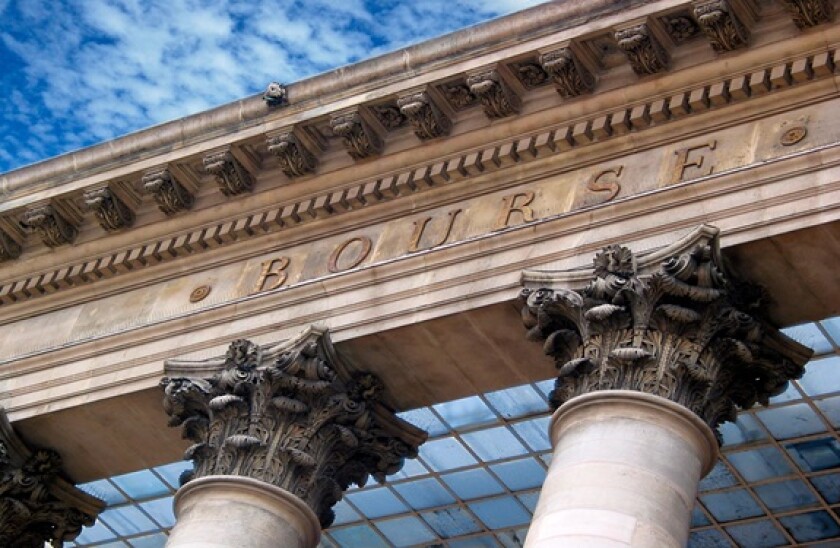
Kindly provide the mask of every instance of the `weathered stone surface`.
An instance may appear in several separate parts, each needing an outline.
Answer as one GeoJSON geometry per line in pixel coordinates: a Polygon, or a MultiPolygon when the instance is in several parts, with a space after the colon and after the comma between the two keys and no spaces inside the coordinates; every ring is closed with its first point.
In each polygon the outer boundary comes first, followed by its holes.
{"type": "Polygon", "coordinates": [[[84,196],[84,200],[89,209],[93,211],[100,225],[107,231],[114,231],[129,227],[133,224],[135,216],[133,211],[121,200],[114,194],[108,186],[103,186],[85,191],[84,196]]]}
{"type": "Polygon", "coordinates": [[[78,234],[77,228],[60,214],[52,205],[46,204],[33,207],[25,211],[21,219],[21,226],[38,233],[45,245],[49,247],[56,247],[73,242],[78,234]]]}
{"type": "Polygon", "coordinates": [[[306,175],[314,172],[317,165],[317,161],[313,154],[301,143],[292,131],[285,131],[274,135],[270,135],[267,140],[268,150],[274,154],[279,160],[282,171],[290,178],[306,175]]]}
{"type": "Polygon", "coordinates": [[[333,117],[330,122],[330,126],[334,134],[342,138],[344,146],[348,153],[355,161],[380,154],[384,145],[381,139],[356,111],[333,117]]]}
{"type": "Polygon", "coordinates": [[[147,172],[143,175],[142,180],[143,187],[146,192],[152,195],[162,212],[169,216],[191,208],[194,202],[194,197],[172,174],[168,168],[162,167],[147,172]]]}
{"type": "Polygon", "coordinates": [[[233,341],[224,359],[199,362],[167,362],[167,373],[177,373],[162,380],[165,410],[170,417],[170,426],[183,426],[184,437],[194,442],[185,455],[196,464],[193,475],[182,480],[215,475],[239,475],[257,479],[284,489],[303,499],[317,515],[324,528],[335,518],[331,509],[351,483],[363,485],[370,474],[379,481],[401,469],[404,459],[416,456],[417,448],[425,439],[424,433],[393,415],[379,400],[384,386],[372,374],[351,372],[335,353],[326,332],[311,329],[289,343],[262,348],[247,340],[233,341]],[[202,374],[215,370],[215,375],[199,377],[187,376],[192,371],[202,374]]]}
{"type": "Polygon", "coordinates": [[[830,0],[782,0],[783,5],[791,15],[791,17],[798,28],[803,29],[809,28],[817,25],[829,22],[834,18],[834,7],[830,0]]]}
{"type": "Polygon", "coordinates": [[[576,290],[561,287],[570,273],[525,273],[526,289],[521,293],[523,318],[531,340],[543,342],[545,353],[554,359],[559,373],[551,399],[555,407],[581,394],[602,390],[634,390],[661,396],[687,407],[713,428],[736,417],[736,408],[747,408],[785,390],[788,380],[799,377],[812,352],[779,332],[762,319],[761,306],[766,296],[760,288],[740,281],[727,272],[720,256],[716,229],[701,227],[692,236],[669,248],[638,259],[626,246],[610,245],[595,256],[591,282],[576,290]]]}
{"type": "Polygon", "coordinates": [[[521,99],[495,69],[469,75],[466,81],[469,91],[481,101],[484,111],[488,118],[493,119],[503,118],[517,114],[521,108],[521,99]]]}
{"type": "Polygon", "coordinates": [[[640,24],[630,27],[621,29],[615,32],[615,38],[619,48],[624,52],[636,74],[643,76],[659,73],[667,69],[669,61],[667,53],[663,47],[651,32],[647,24],[640,24]]]}
{"type": "Polygon", "coordinates": [[[229,150],[222,150],[209,154],[203,158],[203,165],[205,169],[214,176],[221,192],[226,196],[232,196],[252,191],[254,183],[253,177],[233,155],[229,150]]]}
{"type": "Polygon", "coordinates": [[[749,36],[748,31],[731,8],[727,0],[704,0],[694,4],[693,11],[698,24],[709,40],[712,47],[718,53],[730,51],[747,45],[749,36]]]}
{"type": "Polygon", "coordinates": [[[92,525],[100,511],[105,507],[103,502],[77,489],[60,477],[61,459],[57,452],[47,449],[29,449],[15,433],[8,421],[4,410],[0,407],[0,546],[18,548],[41,548],[47,543],[60,548],[64,542],[76,539],[84,525],[92,525]]]}
{"type": "Polygon", "coordinates": [[[542,54],[540,61],[546,72],[552,76],[559,94],[565,98],[575,97],[593,91],[595,83],[595,78],[580,62],[570,47],[566,47],[542,54]]]}
{"type": "Polygon", "coordinates": [[[399,110],[411,123],[418,138],[426,140],[448,135],[451,130],[452,122],[440,109],[426,91],[401,97],[398,101],[399,110]]]}

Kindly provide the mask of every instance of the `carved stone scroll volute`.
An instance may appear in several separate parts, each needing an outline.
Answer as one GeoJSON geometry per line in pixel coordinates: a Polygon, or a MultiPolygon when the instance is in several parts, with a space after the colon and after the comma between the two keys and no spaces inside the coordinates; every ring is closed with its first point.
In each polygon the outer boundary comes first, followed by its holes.
{"type": "Polygon", "coordinates": [[[517,114],[522,106],[520,98],[496,70],[489,70],[470,75],[466,81],[467,86],[472,94],[479,98],[483,106],[486,116],[491,119],[497,119],[517,114]]]}
{"type": "Polygon", "coordinates": [[[615,39],[619,48],[624,52],[636,74],[644,76],[661,72],[667,69],[669,61],[667,53],[664,48],[653,34],[646,23],[633,26],[615,31],[615,39]]]}
{"type": "Polygon", "coordinates": [[[821,24],[829,22],[834,18],[834,7],[831,0],[782,0],[783,5],[790,14],[794,22],[799,29],[806,29],[821,24]]]}
{"type": "Polygon", "coordinates": [[[554,406],[591,391],[620,389],[640,391],[660,396],[687,407],[714,429],[722,422],[736,419],[736,408],[748,408],[785,390],[789,380],[800,377],[812,351],[781,334],[761,317],[762,289],[737,280],[725,271],[718,248],[717,229],[703,226],[677,244],[638,258],[627,248],[611,244],[596,255],[589,283],[580,288],[586,276],[581,270],[566,272],[525,272],[521,304],[529,339],[543,343],[545,353],[553,358],[559,373],[550,399],[554,406]],[[577,285],[580,289],[566,289],[564,285],[577,285]]]}
{"type": "Polygon", "coordinates": [[[252,176],[238,160],[233,155],[229,150],[221,150],[206,155],[203,159],[203,165],[206,171],[214,176],[221,192],[226,196],[232,196],[252,191],[254,183],[252,176]]]}
{"type": "Polygon", "coordinates": [[[163,379],[164,405],[172,426],[182,426],[184,437],[194,442],[184,455],[195,464],[193,475],[182,478],[182,482],[209,475],[240,475],[260,480],[287,490],[306,502],[318,517],[323,527],[329,526],[334,517],[331,509],[351,483],[363,485],[370,474],[380,481],[401,469],[404,459],[416,456],[418,446],[425,440],[426,434],[398,418],[381,403],[383,385],[374,375],[351,371],[336,354],[326,333],[313,328],[294,340],[280,345],[260,347],[247,340],[234,340],[223,359],[200,362],[168,361],[165,368],[170,377],[163,379]],[[190,377],[191,370],[206,375],[208,371],[218,371],[210,377],[190,377]]]}
{"type": "Polygon", "coordinates": [[[712,47],[718,53],[730,51],[748,45],[748,32],[726,0],[705,0],[700,2],[696,2],[693,9],[695,17],[700,27],[709,40],[712,47]]]}
{"type": "Polygon", "coordinates": [[[437,105],[427,92],[420,92],[401,97],[397,103],[401,113],[410,121],[418,138],[426,140],[448,135],[452,126],[452,122],[437,105]]]}
{"type": "Polygon", "coordinates": [[[65,541],[71,541],[79,535],[83,526],[90,526],[104,507],[103,502],[79,490],[61,477],[61,458],[55,451],[47,449],[31,449],[16,435],[8,421],[4,411],[0,407],[0,546],[14,548],[43,548],[46,542],[55,547],[61,547],[65,541]]]}
{"type": "Polygon", "coordinates": [[[287,177],[291,178],[298,177],[313,173],[317,165],[317,161],[315,157],[300,141],[292,131],[284,131],[267,137],[268,150],[276,156],[279,160],[281,169],[287,177]]]}
{"type": "Polygon", "coordinates": [[[348,153],[353,159],[358,160],[380,154],[383,147],[383,142],[379,135],[374,131],[358,112],[352,112],[333,117],[330,121],[330,126],[334,134],[342,138],[344,146],[348,153]]]}
{"type": "Polygon", "coordinates": [[[576,97],[592,91],[595,85],[595,78],[579,60],[572,50],[568,47],[545,53],[540,58],[540,62],[543,68],[554,80],[558,93],[565,98],[576,97]]]}
{"type": "Polygon", "coordinates": [[[123,201],[118,198],[108,186],[101,187],[90,189],[84,192],[84,201],[88,208],[93,212],[102,228],[108,231],[114,231],[129,227],[133,224],[135,218],[134,213],[123,201]]]}
{"type": "Polygon", "coordinates": [[[160,167],[146,172],[142,178],[142,184],[145,192],[152,195],[161,211],[167,215],[172,215],[191,208],[194,202],[194,198],[191,192],[177,180],[168,168],[160,167]]]}
{"type": "Polygon", "coordinates": [[[62,216],[52,205],[46,204],[32,207],[23,213],[20,223],[23,228],[37,232],[44,244],[51,248],[71,243],[75,240],[78,233],[76,226],[62,216]]]}

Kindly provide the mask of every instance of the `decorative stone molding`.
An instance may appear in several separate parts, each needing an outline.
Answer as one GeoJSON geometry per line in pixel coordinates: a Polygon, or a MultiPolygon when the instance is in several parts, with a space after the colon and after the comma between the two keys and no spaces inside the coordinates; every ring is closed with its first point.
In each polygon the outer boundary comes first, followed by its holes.
{"type": "Polygon", "coordinates": [[[573,398],[597,390],[633,390],[661,396],[687,407],[714,429],[721,423],[736,419],[736,407],[748,408],[784,391],[789,380],[799,377],[812,352],[771,327],[761,316],[761,304],[766,295],[760,287],[739,281],[727,272],[719,251],[718,230],[704,225],[676,244],[637,258],[628,248],[612,244],[595,255],[593,271],[524,272],[525,289],[521,292],[523,318],[531,340],[543,342],[545,353],[553,358],[559,373],[550,399],[556,407],[573,398]],[[580,289],[567,289],[565,285],[579,287],[585,278],[591,281],[580,289]]]}
{"type": "Polygon", "coordinates": [[[471,93],[479,98],[483,106],[485,114],[491,119],[497,119],[517,114],[521,107],[521,99],[505,81],[496,70],[489,70],[468,76],[466,83],[471,93]]]}
{"type": "Polygon", "coordinates": [[[210,153],[203,158],[203,165],[206,171],[213,174],[221,192],[226,196],[232,196],[252,191],[254,185],[254,181],[252,176],[239,161],[235,158],[229,149],[226,149],[210,153]]]}
{"type": "Polygon", "coordinates": [[[667,52],[653,34],[647,24],[641,24],[617,30],[614,35],[619,48],[624,52],[636,74],[640,76],[644,76],[658,73],[667,69],[669,61],[667,52]]]}
{"type": "Polygon", "coordinates": [[[683,44],[699,34],[700,30],[697,24],[691,16],[687,13],[679,12],[661,19],[663,26],[668,34],[675,44],[683,44]]]}
{"type": "Polygon", "coordinates": [[[272,153],[279,159],[282,171],[290,178],[298,177],[313,173],[317,165],[317,161],[314,155],[303,145],[292,131],[287,130],[267,137],[268,151],[272,153]]]}
{"type": "Polygon", "coordinates": [[[515,71],[524,87],[530,89],[538,87],[546,83],[549,79],[549,75],[538,63],[525,62],[514,65],[515,71]]]}
{"type": "Polygon", "coordinates": [[[194,198],[191,192],[178,181],[167,167],[160,167],[146,172],[141,179],[144,191],[152,196],[158,204],[160,210],[168,216],[191,208],[194,202],[194,198]]]}
{"type": "Polygon", "coordinates": [[[307,503],[318,517],[323,527],[328,527],[334,518],[331,507],[339,501],[350,484],[364,485],[370,474],[379,481],[401,469],[404,459],[416,456],[418,447],[425,439],[425,433],[398,418],[381,403],[383,385],[373,374],[352,371],[336,353],[326,331],[310,328],[299,337],[286,343],[263,347],[246,340],[234,340],[224,358],[197,362],[171,361],[166,363],[167,378],[162,379],[165,410],[170,417],[170,426],[183,426],[184,437],[195,442],[184,455],[196,465],[193,474],[182,478],[183,483],[195,478],[213,475],[240,475],[263,481],[289,491],[307,503]]]}
{"type": "Polygon", "coordinates": [[[719,53],[730,51],[746,46],[748,42],[748,31],[735,14],[726,0],[705,0],[694,3],[693,12],[699,26],[708,38],[713,49],[719,53]]]}
{"type": "Polygon", "coordinates": [[[447,101],[454,110],[462,110],[476,104],[479,100],[464,83],[454,82],[439,86],[442,92],[447,101]]]}
{"type": "Polygon", "coordinates": [[[442,111],[427,92],[423,91],[399,98],[397,103],[401,113],[410,121],[418,138],[426,140],[448,135],[451,130],[452,122],[442,111]]]}
{"type": "Polygon", "coordinates": [[[783,5],[790,14],[794,22],[799,29],[806,29],[821,24],[829,22],[834,18],[834,8],[831,0],[782,0],[783,5]]]}
{"type": "Polygon", "coordinates": [[[84,192],[83,197],[85,203],[90,210],[93,211],[100,225],[107,231],[114,231],[129,227],[133,224],[135,216],[133,211],[121,200],[118,198],[108,186],[97,187],[84,192]]]}
{"type": "Polygon", "coordinates": [[[267,88],[263,95],[263,99],[269,107],[278,107],[288,104],[288,95],[286,86],[278,82],[270,82],[267,88]]]}
{"type": "Polygon", "coordinates": [[[41,548],[47,543],[60,548],[64,541],[71,541],[79,535],[83,526],[92,525],[104,506],[103,502],[79,490],[60,476],[62,462],[58,453],[48,449],[29,449],[13,430],[4,411],[0,407],[0,546],[20,548],[41,548]]]}
{"type": "Polygon", "coordinates": [[[374,105],[371,109],[378,120],[386,130],[391,131],[406,125],[407,119],[400,111],[399,107],[395,104],[381,104],[379,105],[374,105]]]}
{"type": "Polygon", "coordinates": [[[380,154],[384,145],[380,137],[364,120],[358,112],[350,112],[333,117],[330,121],[330,126],[334,134],[342,138],[343,143],[348,153],[355,161],[380,154]]]}
{"type": "Polygon", "coordinates": [[[15,259],[19,257],[22,250],[20,245],[11,237],[4,230],[0,229],[0,262],[2,262],[15,259]]]}
{"type": "Polygon", "coordinates": [[[79,230],[70,222],[66,219],[50,204],[44,204],[25,210],[20,223],[23,228],[37,232],[47,247],[56,247],[74,242],[79,230]]]}
{"type": "Polygon", "coordinates": [[[595,77],[583,65],[569,46],[541,55],[540,62],[545,71],[553,77],[558,93],[565,98],[572,98],[592,91],[595,86],[595,77]]]}

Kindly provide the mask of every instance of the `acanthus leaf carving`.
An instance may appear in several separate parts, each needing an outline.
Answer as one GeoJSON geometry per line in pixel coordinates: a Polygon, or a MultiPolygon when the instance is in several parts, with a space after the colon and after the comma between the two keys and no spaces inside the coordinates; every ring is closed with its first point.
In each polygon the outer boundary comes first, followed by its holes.
{"type": "Polygon", "coordinates": [[[206,171],[214,176],[221,192],[226,196],[232,196],[252,191],[254,184],[253,177],[229,150],[222,150],[206,155],[203,159],[203,166],[206,171]]]}
{"type": "Polygon", "coordinates": [[[731,8],[727,0],[705,0],[694,4],[694,15],[700,27],[709,40],[712,47],[718,53],[730,51],[748,45],[748,32],[731,8]]]}
{"type": "Polygon", "coordinates": [[[102,228],[108,231],[114,231],[129,227],[133,224],[135,216],[133,211],[121,200],[118,198],[108,186],[97,187],[84,192],[84,201],[88,208],[92,210],[102,228]]]}
{"type": "Polygon", "coordinates": [[[542,85],[547,82],[549,78],[549,74],[545,71],[543,67],[535,63],[525,62],[527,63],[520,63],[516,65],[516,71],[522,84],[527,88],[534,88],[542,85]]]}
{"type": "Polygon", "coordinates": [[[2,408],[0,408],[0,545],[19,548],[41,548],[47,543],[57,548],[77,537],[83,526],[90,526],[104,507],[103,502],[77,489],[61,477],[62,462],[58,453],[49,449],[31,449],[15,434],[2,408]]]}
{"type": "Polygon", "coordinates": [[[411,123],[418,138],[426,140],[448,135],[452,126],[452,122],[435,103],[428,93],[424,91],[401,97],[398,101],[399,110],[411,123]]]}
{"type": "Polygon", "coordinates": [[[551,400],[554,407],[590,391],[624,389],[658,395],[687,407],[714,429],[723,421],[734,420],[737,408],[748,408],[785,390],[789,380],[800,377],[811,351],[784,336],[760,317],[762,291],[727,274],[719,255],[716,233],[699,232],[670,257],[663,251],[643,266],[628,248],[611,244],[595,255],[591,281],[580,290],[558,287],[563,273],[525,273],[526,285],[530,275],[542,284],[552,278],[551,287],[526,288],[521,292],[522,313],[529,340],[542,341],[545,353],[554,359],[558,374],[551,400]]]}
{"type": "Polygon", "coordinates": [[[644,76],[658,73],[667,69],[669,61],[667,52],[652,33],[648,25],[644,23],[615,31],[615,39],[619,47],[625,54],[637,75],[644,76]]]}
{"type": "Polygon", "coordinates": [[[553,77],[558,93],[565,98],[576,97],[592,91],[595,85],[595,77],[582,64],[570,48],[561,48],[561,49],[545,53],[539,58],[544,70],[553,77]]]}
{"type": "Polygon", "coordinates": [[[829,0],[781,0],[784,6],[791,16],[793,21],[799,29],[805,29],[829,22],[834,18],[834,8],[833,3],[829,0]]]}
{"type": "Polygon", "coordinates": [[[441,86],[442,91],[447,100],[454,110],[460,110],[478,103],[478,98],[469,89],[464,83],[451,83],[441,86]]]}
{"type": "MultiPolygon", "coordinates": [[[[264,481],[293,493],[309,505],[326,528],[333,520],[332,506],[339,501],[351,483],[363,485],[371,475],[379,481],[400,469],[404,459],[416,456],[418,445],[426,438],[424,433],[398,418],[381,403],[383,387],[377,377],[368,373],[351,371],[336,355],[327,334],[313,329],[291,343],[262,348],[242,338],[231,343],[224,359],[213,362],[222,370],[208,378],[170,377],[160,381],[164,391],[164,409],[170,417],[170,426],[182,426],[184,436],[193,442],[185,457],[194,461],[194,472],[183,480],[212,475],[240,475],[264,481]]],[[[177,362],[182,371],[188,362],[177,362]]],[[[207,370],[198,361],[199,369],[207,370]]],[[[167,363],[168,372],[173,364],[167,363]]]]}
{"type": "Polygon", "coordinates": [[[152,195],[160,210],[168,216],[191,208],[194,202],[194,198],[191,192],[178,181],[167,167],[160,167],[146,172],[142,177],[141,181],[145,192],[152,195]]]}
{"type": "Polygon", "coordinates": [[[386,130],[391,131],[400,128],[405,124],[407,120],[396,105],[388,104],[381,104],[372,106],[372,110],[378,120],[386,130]]]}
{"type": "Polygon", "coordinates": [[[28,208],[22,216],[20,224],[23,228],[37,232],[47,247],[55,247],[72,243],[75,239],[78,233],[76,226],[66,219],[50,204],[46,204],[28,208]]]}
{"type": "Polygon", "coordinates": [[[521,101],[519,97],[495,69],[470,75],[465,82],[471,93],[479,98],[483,106],[486,116],[491,119],[504,118],[518,113],[521,107],[521,101]]]}
{"type": "Polygon", "coordinates": [[[303,176],[314,172],[317,165],[317,161],[315,157],[300,141],[292,131],[286,131],[275,135],[269,136],[267,142],[268,146],[268,150],[276,156],[280,162],[281,170],[290,178],[303,176]]]}
{"type": "Polygon", "coordinates": [[[380,154],[384,145],[380,137],[364,120],[357,111],[345,114],[333,117],[330,121],[330,126],[334,134],[342,138],[343,143],[348,153],[355,161],[380,154]]]}

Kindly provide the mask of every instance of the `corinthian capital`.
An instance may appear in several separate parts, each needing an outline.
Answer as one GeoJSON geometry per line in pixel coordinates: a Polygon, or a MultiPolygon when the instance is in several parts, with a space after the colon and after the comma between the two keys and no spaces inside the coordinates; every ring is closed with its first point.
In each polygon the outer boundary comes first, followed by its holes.
{"type": "Polygon", "coordinates": [[[398,418],[380,402],[384,385],[372,374],[351,372],[336,354],[326,333],[311,328],[296,340],[262,348],[247,340],[234,340],[223,359],[196,362],[170,361],[165,366],[169,377],[162,380],[165,410],[170,417],[170,426],[183,426],[184,436],[194,442],[185,455],[195,463],[194,477],[214,475],[236,475],[254,478],[287,490],[307,503],[325,528],[335,518],[331,509],[352,482],[362,486],[370,475],[380,481],[399,470],[405,458],[417,456],[417,448],[425,439],[425,433],[398,418]],[[196,377],[190,373],[215,371],[212,376],[196,377]]]}
{"type": "Polygon", "coordinates": [[[596,254],[588,285],[574,289],[568,288],[581,278],[581,272],[525,272],[525,288],[522,293],[523,316],[530,340],[542,341],[546,354],[554,358],[558,375],[551,402],[555,407],[578,395],[599,390],[636,390],[665,397],[690,409],[714,429],[722,422],[735,419],[736,408],[747,408],[785,390],[788,380],[800,377],[811,351],[780,333],[762,318],[760,308],[764,292],[759,287],[739,281],[726,271],[721,260],[716,228],[702,227],[676,245],[638,258],[628,248],[612,244],[596,254]]]}
{"type": "Polygon", "coordinates": [[[105,507],[103,502],[79,490],[60,477],[61,459],[57,452],[47,449],[29,449],[15,433],[8,421],[4,411],[0,407],[0,546],[23,548],[41,548],[47,543],[60,548],[64,541],[71,541],[78,536],[83,526],[93,524],[98,514],[105,507]]]}

